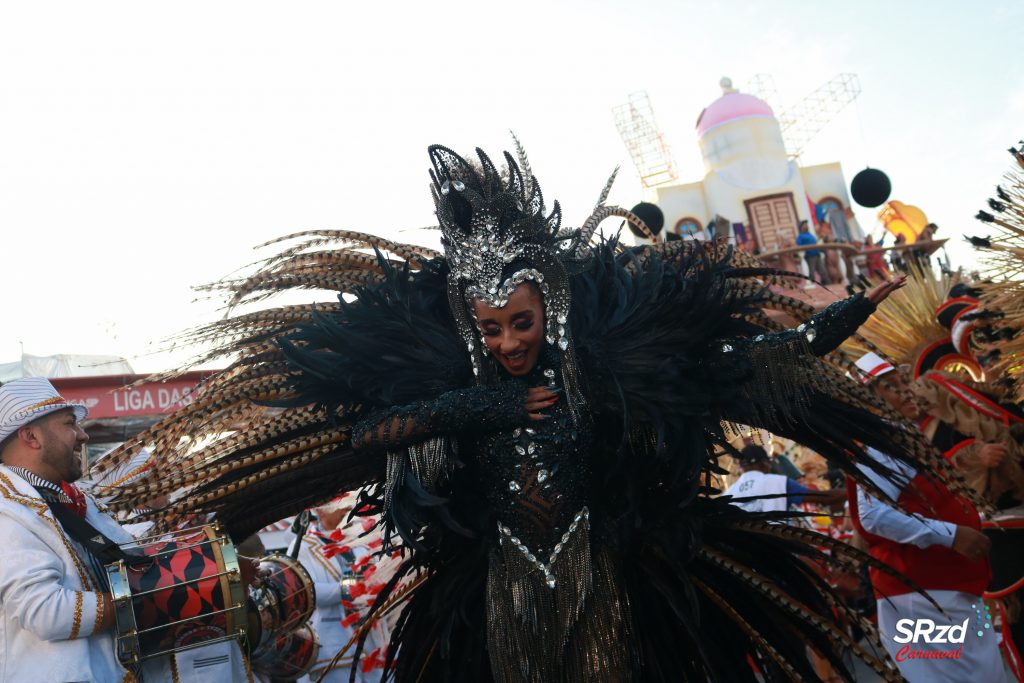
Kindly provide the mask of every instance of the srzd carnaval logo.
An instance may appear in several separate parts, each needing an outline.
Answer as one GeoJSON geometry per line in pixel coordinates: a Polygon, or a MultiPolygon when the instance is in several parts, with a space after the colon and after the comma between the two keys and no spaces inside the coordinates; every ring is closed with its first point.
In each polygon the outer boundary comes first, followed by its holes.
{"type": "MultiPolygon", "coordinates": [[[[912,659],[960,659],[968,632],[969,618],[964,619],[962,623],[942,625],[928,618],[920,619],[900,619],[895,626],[897,634],[893,636],[894,642],[904,644],[896,654],[897,663],[912,659]],[[922,642],[931,645],[947,645],[959,647],[915,649],[911,646],[922,642]]],[[[984,615],[981,608],[976,605],[972,605],[976,612],[974,629],[978,637],[983,637],[986,630],[991,630],[991,617],[988,606],[984,606],[984,615]]]]}

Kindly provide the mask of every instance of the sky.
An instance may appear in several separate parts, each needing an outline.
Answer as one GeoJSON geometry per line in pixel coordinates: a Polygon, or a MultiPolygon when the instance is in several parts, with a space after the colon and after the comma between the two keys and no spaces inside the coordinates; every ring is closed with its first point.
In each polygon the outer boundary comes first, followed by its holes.
{"type": "MultiPolygon", "coordinates": [[[[167,369],[189,357],[182,348],[165,353],[163,339],[220,315],[215,301],[197,300],[193,286],[216,280],[261,257],[253,246],[287,233],[314,228],[355,229],[434,246],[437,233],[416,229],[433,224],[425,148],[437,142],[461,151],[481,146],[495,156],[510,146],[509,129],[522,139],[547,198],[559,198],[567,226],[583,222],[613,167],[623,168],[609,201],[629,208],[645,196],[614,124],[612,109],[637,91],[647,91],[683,181],[699,181],[704,173],[693,128],[700,111],[720,94],[719,79],[727,75],[742,91],[757,73],[772,74],[782,102],[794,102],[839,73],[857,73],[863,92],[804,150],[803,163],[841,162],[848,181],[865,165],[885,170],[893,184],[892,198],[920,207],[950,240],[954,264],[971,265],[974,255],[960,244],[963,234],[984,232],[973,218],[1010,164],[1005,150],[1024,136],[1024,62],[1017,47],[1024,8],[1021,2],[695,2],[646,0],[419,2],[98,2],[0,2],[0,281],[7,310],[0,328],[0,362],[56,353],[124,355],[140,373],[167,369]]],[[[873,210],[857,209],[858,221],[869,231],[878,226],[873,210]]]]}

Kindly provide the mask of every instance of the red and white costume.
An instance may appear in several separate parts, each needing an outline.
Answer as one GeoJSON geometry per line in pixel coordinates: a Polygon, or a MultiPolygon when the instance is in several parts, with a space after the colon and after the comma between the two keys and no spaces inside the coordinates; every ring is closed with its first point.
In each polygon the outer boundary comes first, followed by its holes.
{"type": "Polygon", "coordinates": [[[981,596],[992,576],[987,559],[971,561],[951,549],[958,524],[980,530],[980,520],[976,511],[968,501],[878,451],[868,449],[869,456],[900,474],[901,486],[885,480],[863,465],[861,469],[881,490],[901,505],[906,512],[887,505],[858,487],[850,489],[850,508],[853,524],[868,542],[871,556],[888,564],[926,590],[941,608],[942,613],[924,597],[894,577],[872,568],[871,577],[877,600],[878,622],[882,643],[910,683],[925,683],[973,681],[1010,681],[998,649],[998,636],[993,630],[981,596]],[[910,659],[907,651],[956,650],[960,644],[902,643],[895,641],[897,622],[904,620],[930,619],[939,625],[959,625],[968,620],[966,638],[958,659],[910,659]]]}
{"type": "MultiPolygon", "coordinates": [[[[353,601],[367,590],[367,581],[358,571],[366,568],[370,558],[366,547],[354,547],[357,541],[340,530],[335,533],[324,530],[315,521],[301,542],[297,559],[309,573],[316,590],[316,608],[310,621],[320,640],[319,658],[307,677],[300,678],[298,683],[319,680],[338,652],[348,644],[353,635],[353,628],[361,616],[353,601]]],[[[357,683],[375,681],[380,679],[384,650],[387,640],[380,627],[374,627],[366,640],[363,657],[354,679],[357,683]]],[[[356,647],[354,642],[323,679],[326,683],[348,683],[356,647]]]]}

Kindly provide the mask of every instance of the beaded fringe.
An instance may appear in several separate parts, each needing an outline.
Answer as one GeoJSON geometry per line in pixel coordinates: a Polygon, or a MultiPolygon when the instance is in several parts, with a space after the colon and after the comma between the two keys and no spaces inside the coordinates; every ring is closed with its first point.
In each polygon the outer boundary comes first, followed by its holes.
{"type": "Polygon", "coordinates": [[[426,491],[434,491],[437,484],[449,476],[451,472],[455,444],[443,438],[434,438],[421,443],[402,449],[387,452],[384,499],[384,514],[391,510],[396,491],[403,485],[406,473],[409,469],[426,491]]]}
{"type": "Polygon", "coordinates": [[[543,571],[530,561],[516,545],[503,536],[500,549],[491,552],[487,591],[487,636],[492,673],[496,683],[538,683],[629,680],[629,658],[626,643],[630,642],[629,605],[616,581],[612,561],[605,551],[592,557],[589,540],[589,525],[585,517],[566,541],[552,568],[556,579],[555,588],[550,588],[543,571]]]}

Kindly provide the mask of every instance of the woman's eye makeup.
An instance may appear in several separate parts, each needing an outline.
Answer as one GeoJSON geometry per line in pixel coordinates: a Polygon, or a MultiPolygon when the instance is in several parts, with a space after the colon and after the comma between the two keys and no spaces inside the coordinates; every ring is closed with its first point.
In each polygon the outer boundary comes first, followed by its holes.
{"type": "MultiPolygon", "coordinates": [[[[509,324],[512,329],[519,331],[525,331],[531,329],[534,324],[535,320],[533,316],[528,314],[518,314],[512,318],[509,324]]],[[[495,336],[501,334],[502,326],[491,321],[487,321],[479,325],[483,336],[495,336]]]]}

